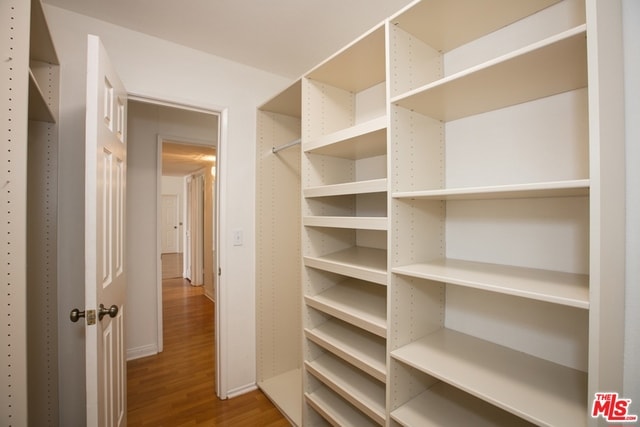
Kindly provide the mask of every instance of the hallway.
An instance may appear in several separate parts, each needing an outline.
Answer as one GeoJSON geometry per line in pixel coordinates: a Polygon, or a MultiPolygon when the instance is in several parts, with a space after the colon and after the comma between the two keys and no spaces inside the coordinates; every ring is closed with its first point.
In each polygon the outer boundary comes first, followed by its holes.
{"type": "Polygon", "coordinates": [[[288,422],[266,397],[258,390],[223,402],[215,397],[214,322],[214,304],[203,295],[203,287],[191,287],[189,282],[181,278],[163,280],[164,351],[157,355],[128,362],[128,427],[159,426],[175,427],[180,426],[268,426],[272,427],[289,426],[288,422]]]}

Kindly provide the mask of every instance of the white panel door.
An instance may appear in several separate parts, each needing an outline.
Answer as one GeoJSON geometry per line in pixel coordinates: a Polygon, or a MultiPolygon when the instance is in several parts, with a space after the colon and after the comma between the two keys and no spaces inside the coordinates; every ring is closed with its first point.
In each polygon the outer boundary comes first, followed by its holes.
{"type": "Polygon", "coordinates": [[[127,97],[123,86],[114,70],[98,37],[89,35],[88,43],[86,126],[85,205],[85,287],[86,327],[86,370],[87,426],[98,427],[126,426],[126,367],[124,341],[124,323],[126,291],[126,272],[124,262],[125,222],[126,134],[126,113],[127,97]]]}
{"type": "Polygon", "coordinates": [[[178,196],[174,194],[162,195],[161,214],[161,225],[162,229],[161,236],[161,253],[174,253],[178,252],[178,208],[178,196]]]}

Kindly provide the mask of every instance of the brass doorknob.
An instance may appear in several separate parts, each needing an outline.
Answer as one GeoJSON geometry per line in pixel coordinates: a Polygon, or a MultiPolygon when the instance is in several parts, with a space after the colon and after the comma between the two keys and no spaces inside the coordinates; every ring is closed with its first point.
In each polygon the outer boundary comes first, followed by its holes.
{"type": "Polygon", "coordinates": [[[99,320],[103,320],[102,319],[105,315],[109,315],[109,317],[114,318],[118,313],[118,307],[117,305],[113,305],[107,309],[103,304],[100,304],[98,312],[98,316],[99,320]]]}

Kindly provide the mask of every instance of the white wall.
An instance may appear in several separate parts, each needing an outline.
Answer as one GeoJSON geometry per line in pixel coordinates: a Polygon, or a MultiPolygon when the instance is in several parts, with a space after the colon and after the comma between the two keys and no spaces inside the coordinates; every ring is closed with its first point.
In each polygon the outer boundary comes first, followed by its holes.
{"type": "Polygon", "coordinates": [[[184,252],[184,230],[186,205],[185,204],[185,183],[183,177],[166,176],[162,176],[161,185],[162,191],[160,192],[164,195],[174,194],[177,195],[179,209],[178,222],[181,227],[178,239],[178,252],[184,252]]]}
{"type": "MultiPolygon", "coordinates": [[[[207,142],[213,147],[217,140],[218,118],[213,115],[139,102],[129,102],[127,130],[128,142],[127,177],[127,246],[126,261],[128,278],[127,303],[133,309],[127,311],[128,315],[125,320],[127,358],[131,359],[151,355],[158,352],[158,315],[157,306],[148,302],[158,300],[159,261],[156,255],[157,247],[157,197],[156,193],[158,174],[157,162],[158,154],[158,135],[169,136],[191,140],[207,142]]],[[[174,178],[173,182],[177,181],[175,193],[183,193],[184,184],[182,178],[174,178]]]]}
{"type": "Polygon", "coordinates": [[[291,82],[289,80],[197,51],[54,7],[44,5],[61,64],[61,86],[59,168],[59,283],[60,425],[83,425],[85,413],[84,371],[84,329],[79,325],[69,323],[68,314],[72,307],[84,307],[84,229],[84,117],[86,50],[86,35],[90,33],[100,35],[128,91],[139,95],[209,108],[227,108],[227,133],[221,144],[219,156],[221,164],[219,176],[223,185],[221,218],[223,231],[220,236],[222,273],[218,314],[228,320],[222,326],[218,344],[223,350],[220,360],[223,369],[219,373],[224,392],[234,393],[252,386],[255,380],[254,219],[254,181],[255,107],[291,82]],[[243,229],[244,246],[232,246],[228,230],[243,229]]]}

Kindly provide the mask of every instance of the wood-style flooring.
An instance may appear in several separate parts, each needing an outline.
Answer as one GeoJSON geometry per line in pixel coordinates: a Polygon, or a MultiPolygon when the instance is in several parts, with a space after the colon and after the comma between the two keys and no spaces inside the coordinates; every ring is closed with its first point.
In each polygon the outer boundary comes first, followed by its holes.
{"type": "Polygon", "coordinates": [[[215,394],[214,303],[204,296],[202,287],[192,287],[186,280],[180,278],[163,280],[164,351],[159,355],[128,361],[128,427],[159,426],[175,427],[186,426],[204,426],[273,427],[290,426],[288,422],[262,392],[258,390],[229,400],[219,400],[215,394]]]}

